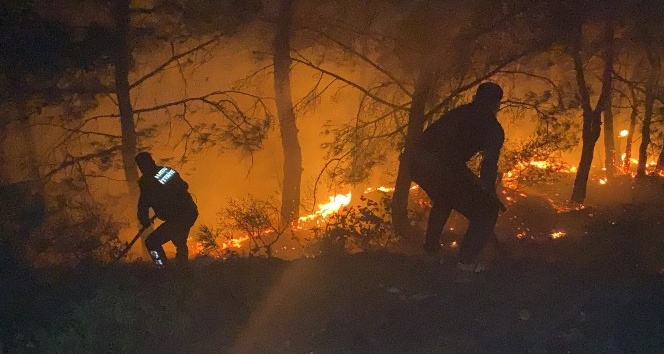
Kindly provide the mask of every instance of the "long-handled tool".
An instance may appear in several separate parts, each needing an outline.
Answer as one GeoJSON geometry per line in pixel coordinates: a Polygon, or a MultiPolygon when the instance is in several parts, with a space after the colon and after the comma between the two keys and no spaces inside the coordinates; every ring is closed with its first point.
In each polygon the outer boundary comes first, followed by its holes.
{"type": "MultiPolygon", "coordinates": [[[[127,245],[125,249],[118,255],[113,259],[113,262],[116,262],[124,257],[140,237],[151,225],[151,224],[147,226],[143,226],[134,237],[127,245]]],[[[156,216],[152,216],[150,220],[152,224],[152,222],[156,219],[156,216]]]]}

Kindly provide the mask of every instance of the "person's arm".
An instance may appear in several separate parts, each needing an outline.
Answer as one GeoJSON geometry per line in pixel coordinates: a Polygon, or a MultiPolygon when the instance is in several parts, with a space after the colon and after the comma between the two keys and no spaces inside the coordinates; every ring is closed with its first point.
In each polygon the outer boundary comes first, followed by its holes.
{"type": "Polygon", "coordinates": [[[183,190],[188,192],[188,190],[189,186],[187,182],[183,180],[179,174],[179,173],[177,174],[179,181],[180,179],[183,190]]]}
{"type": "Polygon", "coordinates": [[[151,225],[151,221],[149,217],[149,212],[150,204],[146,195],[147,193],[145,186],[139,181],[140,196],[139,197],[137,209],[137,216],[140,223],[143,227],[147,227],[151,225]]]}
{"type": "Polygon", "coordinates": [[[189,185],[186,181],[185,182],[177,171],[169,183],[172,183],[173,187],[177,189],[181,190],[185,192],[188,192],[189,185]]]}
{"type": "Polygon", "coordinates": [[[499,126],[495,129],[492,129],[487,136],[487,139],[485,147],[482,153],[482,160],[480,172],[480,181],[486,191],[496,196],[496,186],[498,167],[498,163],[500,152],[504,142],[504,132],[499,126]]]}

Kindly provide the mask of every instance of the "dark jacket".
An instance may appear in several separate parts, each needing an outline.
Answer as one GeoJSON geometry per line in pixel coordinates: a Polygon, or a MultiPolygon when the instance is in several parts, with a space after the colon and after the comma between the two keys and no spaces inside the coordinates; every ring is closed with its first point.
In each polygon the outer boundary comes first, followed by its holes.
{"type": "Polygon", "coordinates": [[[138,203],[138,211],[137,216],[142,225],[147,225],[150,223],[148,214],[149,208],[153,208],[156,216],[165,221],[171,221],[195,219],[198,214],[197,207],[188,191],[188,185],[173,168],[161,166],[157,166],[154,173],[144,173],[139,180],[140,195],[138,203]]]}
{"type": "Polygon", "coordinates": [[[462,167],[478,152],[482,152],[482,161],[480,173],[480,181],[487,191],[495,193],[495,185],[497,177],[497,168],[500,151],[504,142],[504,131],[494,114],[487,112],[474,102],[453,109],[434,122],[424,131],[415,151],[415,158],[423,155],[434,159],[443,166],[448,166],[452,169],[462,167]]]}

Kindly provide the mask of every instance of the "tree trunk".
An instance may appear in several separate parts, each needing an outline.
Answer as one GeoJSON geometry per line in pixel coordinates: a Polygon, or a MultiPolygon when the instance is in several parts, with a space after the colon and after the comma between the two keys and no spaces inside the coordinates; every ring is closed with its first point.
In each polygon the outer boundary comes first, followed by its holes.
{"type": "Polygon", "coordinates": [[[40,179],[40,174],[37,154],[34,137],[30,123],[31,112],[28,112],[27,107],[27,99],[25,96],[19,97],[17,95],[15,102],[18,116],[17,127],[22,140],[25,155],[24,156],[26,164],[27,179],[33,181],[38,182],[40,179]]]}
{"type": "MultiPolygon", "coordinates": [[[[661,145],[662,147],[658,156],[658,157],[655,168],[655,173],[661,176],[664,176],[664,136],[662,136],[662,143],[661,145]]],[[[660,117],[664,117],[664,107],[660,107],[659,113],[660,117]]]]}
{"type": "Polygon", "coordinates": [[[16,126],[19,135],[22,141],[21,157],[21,180],[40,181],[40,174],[37,153],[35,146],[35,142],[30,121],[30,117],[37,112],[29,111],[29,105],[30,93],[26,88],[25,78],[18,73],[10,70],[7,74],[8,81],[11,85],[9,94],[13,102],[16,116],[16,126]]]}
{"type": "Polygon", "coordinates": [[[662,146],[663,146],[658,157],[656,166],[655,171],[658,174],[662,175],[662,172],[664,172],[664,137],[662,140],[662,146]]]}
{"type": "Polygon", "coordinates": [[[581,55],[581,27],[579,27],[577,36],[572,44],[572,55],[581,104],[583,111],[582,152],[573,188],[571,202],[582,203],[586,200],[587,183],[592,163],[595,145],[599,137],[601,130],[601,114],[605,109],[610,97],[613,62],[613,38],[614,34],[612,24],[608,20],[605,29],[606,48],[604,53],[605,65],[602,77],[602,88],[595,108],[591,108],[589,88],[586,83],[581,55]]]}
{"type": "Polygon", "coordinates": [[[611,101],[611,97],[609,97],[606,107],[604,110],[604,137],[606,177],[607,181],[612,181],[614,178],[616,170],[616,161],[619,161],[619,157],[616,156],[617,152],[616,147],[613,120],[613,114],[611,101]]]}
{"type": "Polygon", "coordinates": [[[410,164],[412,153],[423,132],[425,119],[425,106],[430,94],[432,84],[434,81],[431,74],[428,70],[422,69],[416,83],[409,114],[408,126],[405,138],[404,150],[400,156],[397,178],[396,179],[391,208],[392,210],[392,219],[395,232],[400,235],[408,235],[408,231],[410,227],[408,215],[408,198],[412,180],[409,173],[408,168],[410,164]]]}
{"type": "Polygon", "coordinates": [[[119,107],[122,139],[122,149],[121,149],[124,172],[127,183],[129,195],[132,200],[137,200],[139,192],[138,187],[138,173],[134,158],[137,152],[137,137],[133,115],[133,109],[130,96],[129,71],[131,60],[131,54],[128,43],[130,14],[130,0],[117,0],[115,11],[117,51],[114,58],[116,93],[119,107]]]}
{"type": "Polygon", "coordinates": [[[274,42],[274,79],[276,103],[279,122],[284,159],[283,170],[283,184],[281,206],[281,219],[282,227],[299,217],[301,176],[302,172],[302,154],[299,142],[297,125],[291,97],[290,72],[291,61],[290,56],[290,43],[292,20],[292,0],[282,0],[279,9],[274,42]]]}
{"type": "Polygon", "coordinates": [[[39,170],[39,165],[37,155],[37,150],[35,147],[35,141],[30,124],[30,117],[35,112],[29,112],[28,107],[28,94],[23,87],[22,78],[16,77],[10,73],[10,81],[16,83],[11,94],[16,110],[16,127],[23,144],[22,148],[23,156],[21,170],[22,175],[21,179],[26,178],[32,181],[39,181],[40,177],[39,170]]]}
{"type": "Polygon", "coordinates": [[[635,94],[633,94],[634,102],[630,116],[630,124],[627,137],[626,138],[626,143],[624,152],[624,156],[622,166],[623,173],[628,174],[631,172],[631,158],[632,144],[638,115],[638,111],[635,94]]]}
{"type": "Polygon", "coordinates": [[[585,201],[587,188],[587,183],[593,159],[595,145],[599,137],[601,129],[601,123],[600,114],[597,112],[584,113],[582,140],[582,151],[578,169],[575,179],[571,200],[578,203],[582,203],[585,201]]]}
{"type": "Polygon", "coordinates": [[[657,83],[657,73],[659,70],[658,65],[651,63],[651,72],[648,79],[645,95],[644,110],[644,115],[642,125],[641,134],[642,136],[639,148],[639,154],[636,177],[642,177],[646,175],[646,167],[648,155],[647,149],[650,143],[650,128],[652,119],[654,102],[655,100],[655,91],[657,83]]]}

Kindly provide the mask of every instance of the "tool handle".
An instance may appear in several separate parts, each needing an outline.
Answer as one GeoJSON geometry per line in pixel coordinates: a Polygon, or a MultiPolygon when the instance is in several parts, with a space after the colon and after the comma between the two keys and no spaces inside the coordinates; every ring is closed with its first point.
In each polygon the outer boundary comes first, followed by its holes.
{"type": "MultiPolygon", "coordinates": [[[[151,225],[149,225],[141,228],[131,241],[130,241],[122,252],[112,260],[115,262],[123,258],[128,252],[132,247],[134,244],[140,237],[144,231],[148,229],[151,225]]],[[[156,215],[155,215],[150,218],[151,222],[155,220],[156,219],[156,215]]]]}

